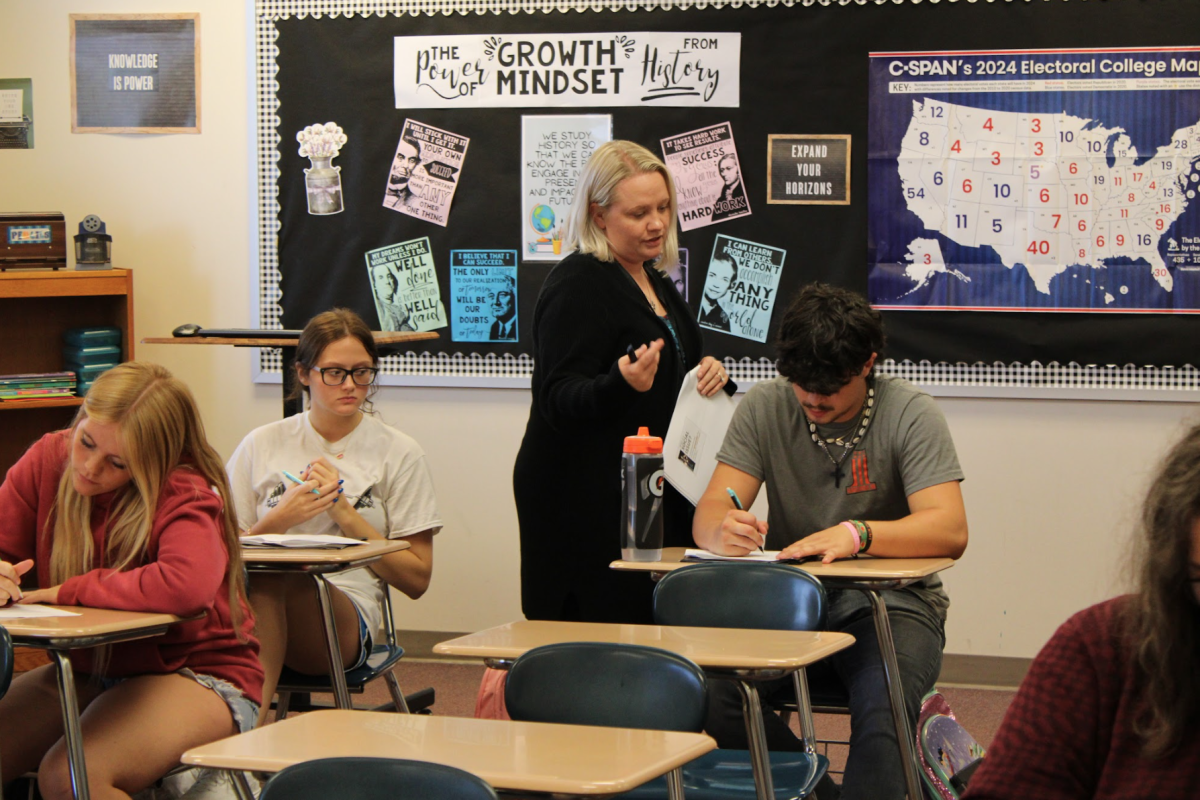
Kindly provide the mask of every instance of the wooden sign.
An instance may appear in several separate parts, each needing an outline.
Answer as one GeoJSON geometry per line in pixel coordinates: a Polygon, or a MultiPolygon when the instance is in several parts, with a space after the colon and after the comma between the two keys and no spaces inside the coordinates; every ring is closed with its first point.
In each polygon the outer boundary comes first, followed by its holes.
{"type": "Polygon", "coordinates": [[[71,41],[70,68],[72,99],[72,133],[200,133],[200,54],[199,13],[175,13],[169,14],[70,14],[71,41]]]}

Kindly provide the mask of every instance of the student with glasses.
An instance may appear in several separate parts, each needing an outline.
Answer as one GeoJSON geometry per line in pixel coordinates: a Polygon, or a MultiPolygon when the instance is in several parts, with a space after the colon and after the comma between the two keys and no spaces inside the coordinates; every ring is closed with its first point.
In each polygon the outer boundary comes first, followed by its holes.
{"type": "MultiPolygon", "coordinates": [[[[378,355],[370,329],[353,311],[337,309],[314,316],[298,339],[292,398],[308,397],[307,411],[255,429],[242,441],[227,465],[239,525],[246,534],[281,533],[333,534],[360,539],[406,538],[411,548],[386,555],[370,567],[330,575],[332,602],[345,669],[359,667],[384,633],[381,602],[389,584],[415,600],[427,590],[431,578],[434,535],[442,528],[425,453],[412,438],[381,421],[370,404],[378,368],[378,355]],[[300,477],[296,484],[284,472],[300,477]]],[[[283,665],[307,675],[328,674],[328,658],[315,586],[304,574],[254,574],[248,594],[255,613],[265,676],[263,722],[283,665]]]]}

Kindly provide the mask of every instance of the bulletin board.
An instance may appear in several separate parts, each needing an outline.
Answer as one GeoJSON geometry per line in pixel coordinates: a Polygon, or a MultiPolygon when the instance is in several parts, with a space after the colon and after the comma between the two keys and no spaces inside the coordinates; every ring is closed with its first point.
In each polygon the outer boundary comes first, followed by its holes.
{"type": "MultiPolygon", "coordinates": [[[[448,318],[454,311],[451,264],[463,252],[489,253],[516,295],[516,341],[456,341],[449,324],[427,350],[390,355],[382,364],[388,382],[434,385],[526,386],[532,370],[530,325],[538,290],[554,263],[547,236],[541,238],[542,259],[529,259],[528,218],[522,209],[522,130],[531,118],[557,114],[608,116],[613,138],[635,140],[662,154],[661,142],[688,132],[724,125],[733,135],[750,213],[680,232],[689,267],[685,282],[689,304],[697,313],[713,248],[737,241],[754,244],[779,265],[775,309],[758,338],[705,330],[705,351],[725,360],[736,380],[750,382],[774,376],[771,341],[786,302],[804,283],[826,281],[866,293],[875,235],[869,220],[869,55],[878,52],[1196,45],[1192,32],[1200,28],[1200,7],[1187,0],[1108,2],[801,2],[764,5],[680,2],[656,6],[622,2],[501,4],[448,0],[413,3],[358,0],[259,1],[256,13],[258,58],[259,309],[261,327],[299,328],[314,314],[336,305],[354,308],[372,325],[384,320],[368,253],[388,258],[419,254],[448,318]],[[739,101],[733,106],[603,105],[563,107],[541,97],[525,107],[396,107],[397,41],[410,48],[425,38],[472,34],[509,42],[551,36],[584,38],[599,33],[627,39],[693,31],[701,41],[740,34],[739,101]],[[849,137],[849,203],[768,203],[769,146],[771,136],[849,137]],[[442,224],[429,213],[385,207],[382,202],[403,133],[414,131],[442,156],[434,167],[455,184],[442,224]],[[330,165],[298,153],[297,133],[333,122],[344,141],[330,165]],[[325,190],[334,213],[312,214],[311,177],[316,169],[337,167],[338,194],[325,190]]],[[[944,394],[1066,393],[1097,397],[1136,394],[1193,399],[1200,385],[1193,342],[1200,340],[1200,314],[973,311],[885,310],[889,343],[883,368],[944,394]]],[[[278,353],[263,351],[261,369],[278,371],[278,353]]],[[[626,76],[631,81],[647,62],[639,50],[626,76]]]]}

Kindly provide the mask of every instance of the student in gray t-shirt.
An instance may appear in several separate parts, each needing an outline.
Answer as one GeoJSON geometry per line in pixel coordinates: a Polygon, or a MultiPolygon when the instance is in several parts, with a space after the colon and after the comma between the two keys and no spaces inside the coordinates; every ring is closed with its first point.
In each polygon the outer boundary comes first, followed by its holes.
{"type": "MultiPolygon", "coordinates": [[[[692,533],[698,546],[725,555],[743,555],[763,546],[782,550],[781,557],[820,555],[825,563],[863,553],[879,557],[960,557],[967,546],[967,521],[959,485],[963,477],[946,423],[934,400],[903,380],[873,375],[873,367],[885,343],[881,318],[859,294],[815,283],[802,290],[785,313],[776,342],[780,377],[753,387],[736,410],[720,452],[714,476],[696,509],[692,533]],[[766,482],[770,523],[735,508],[725,489],[732,488],[747,508],[766,482]]],[[[902,800],[905,786],[869,601],[860,591],[830,591],[829,628],[854,634],[857,644],[808,670],[811,683],[833,682],[849,693],[852,733],[841,797],[902,800]]],[[[936,575],[904,589],[884,592],[892,627],[910,724],[915,725],[921,699],[939,675],[948,599],[936,575]]],[[[708,731],[722,747],[747,747],[739,695],[724,682],[712,682],[708,731]]],[[[769,749],[800,750],[802,744],[776,714],[766,714],[769,749]]],[[[766,705],[790,692],[791,679],[759,689],[766,705]]]]}

